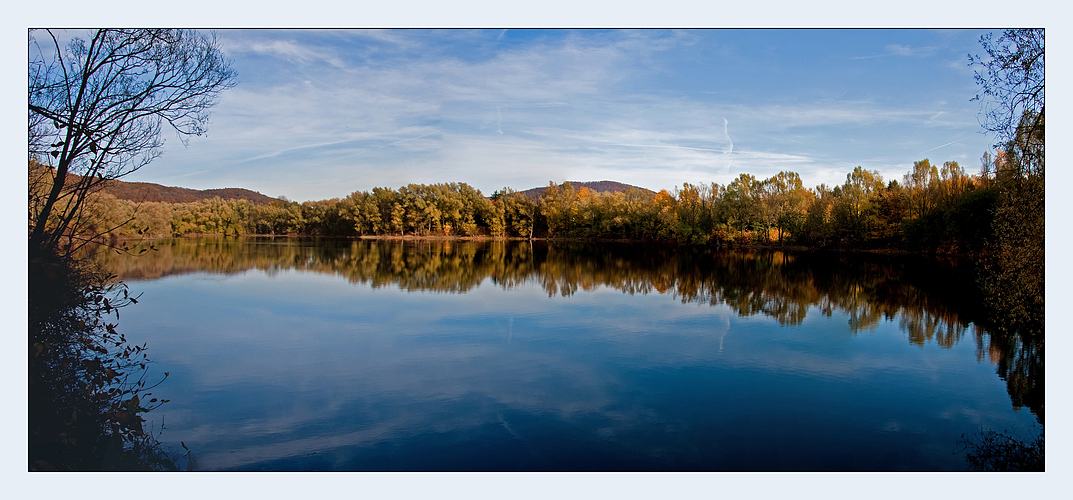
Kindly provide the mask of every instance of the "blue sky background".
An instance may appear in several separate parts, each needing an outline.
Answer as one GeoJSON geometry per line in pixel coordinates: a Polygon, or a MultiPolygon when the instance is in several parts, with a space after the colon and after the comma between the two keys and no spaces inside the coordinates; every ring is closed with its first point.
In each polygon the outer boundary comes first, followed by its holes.
{"type": "Polygon", "coordinates": [[[656,190],[692,183],[726,183],[744,172],[763,178],[787,169],[800,173],[807,186],[839,184],[855,166],[878,170],[887,179],[900,179],[916,159],[955,160],[974,173],[993,138],[980,133],[979,103],[969,101],[978,91],[965,55],[980,52],[980,30],[872,29],[725,30],[279,30],[218,30],[219,43],[238,72],[238,85],[221,96],[206,137],[194,138],[186,148],[170,136],[163,156],[127,179],[195,188],[243,187],[300,201],[338,197],[377,186],[397,187],[409,183],[466,182],[488,194],[505,186],[522,189],[568,180],[615,180],[656,190]]]}

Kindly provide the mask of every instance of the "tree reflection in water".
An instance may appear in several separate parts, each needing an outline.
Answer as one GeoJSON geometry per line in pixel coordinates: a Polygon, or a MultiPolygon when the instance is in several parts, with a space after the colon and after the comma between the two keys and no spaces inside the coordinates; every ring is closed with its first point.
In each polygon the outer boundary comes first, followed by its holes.
{"type": "Polygon", "coordinates": [[[702,247],[608,243],[430,240],[352,240],[296,238],[208,238],[153,241],[157,251],[138,256],[139,247],[128,254],[100,252],[103,264],[127,282],[193,272],[234,274],[256,269],[272,274],[288,269],[340,275],[352,283],[414,291],[465,293],[488,281],[507,290],[531,281],[539,284],[549,296],[565,296],[603,286],[631,294],[668,293],[686,303],[725,304],[742,316],[764,314],[784,325],[800,325],[808,314],[831,314],[836,310],[847,313],[852,333],[868,332],[884,321],[897,321],[912,344],[934,343],[948,349],[970,334],[975,343],[978,360],[991,362],[1005,383],[1014,408],[1027,407],[1044,424],[1044,353],[1042,332],[1010,332],[988,325],[988,316],[965,263],[921,257],[753,250],[726,251],[702,247]]]}

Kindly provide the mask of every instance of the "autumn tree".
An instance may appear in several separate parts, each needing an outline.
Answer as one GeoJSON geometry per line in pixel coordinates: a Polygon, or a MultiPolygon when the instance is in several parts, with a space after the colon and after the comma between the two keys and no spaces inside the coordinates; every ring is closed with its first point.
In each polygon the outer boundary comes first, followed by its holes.
{"type": "Polygon", "coordinates": [[[938,170],[935,166],[931,165],[930,160],[926,159],[914,162],[912,171],[903,176],[903,182],[908,198],[908,219],[923,217],[933,206],[934,191],[933,186],[938,180],[939,175],[938,170]]]}
{"type": "Polygon", "coordinates": [[[874,198],[883,188],[883,181],[878,171],[868,171],[859,166],[847,175],[845,183],[841,186],[837,195],[836,210],[836,218],[843,233],[856,240],[862,240],[867,238],[870,232],[878,223],[876,204],[874,198]]]}
{"type": "Polygon", "coordinates": [[[684,183],[680,189],[676,189],[675,220],[675,231],[680,241],[692,243],[702,243],[707,241],[711,228],[710,212],[707,208],[708,199],[707,186],[684,183]]]}
{"type": "MultiPolygon", "coordinates": [[[[1024,146],[1040,146],[1038,161],[1042,161],[1042,153],[1045,106],[1045,38],[1043,29],[1012,29],[1004,31],[997,39],[991,32],[984,35],[979,40],[988,56],[969,55],[969,65],[980,68],[973,74],[981,92],[972,99],[981,102],[984,129],[994,134],[997,140],[996,147],[1005,148],[1012,141],[1022,140],[1024,146]]],[[[1027,161],[1025,167],[1032,167],[1035,161],[1027,161]]]]}
{"type": "Polygon", "coordinates": [[[826,184],[821,184],[813,190],[813,195],[808,207],[802,232],[802,239],[813,245],[822,246],[826,245],[833,236],[833,210],[836,200],[833,189],[829,188],[826,184]]]}
{"type": "Polygon", "coordinates": [[[358,235],[374,234],[378,234],[382,227],[382,220],[380,210],[373,195],[364,191],[356,191],[346,198],[348,205],[347,219],[353,224],[354,230],[358,235]]]}
{"type": "Polygon", "coordinates": [[[219,93],[235,84],[235,74],[213,38],[192,30],[160,29],[102,29],[92,32],[88,40],[78,37],[62,47],[54,31],[31,32],[28,80],[29,156],[50,167],[52,185],[31,222],[29,241],[32,247],[57,248],[80,214],[88,194],[108,181],[138,170],[162,153],[164,127],[173,130],[184,144],[188,137],[205,133],[210,108],[217,102],[219,93]]]}
{"type": "Polygon", "coordinates": [[[100,29],[62,46],[53,30],[31,31],[29,39],[28,82],[28,154],[33,172],[29,184],[28,349],[28,445],[30,470],[118,470],[174,468],[174,464],[163,456],[153,436],[142,427],[142,414],[157,407],[164,401],[147,397],[144,346],[130,345],[116,329],[117,307],[136,302],[136,298],[108,275],[72,256],[82,231],[106,231],[109,224],[92,226],[123,210],[125,204],[105,195],[91,204],[101,186],[142,167],[161,154],[163,128],[174,130],[181,140],[204,133],[209,111],[222,91],[234,85],[234,73],[213,38],[188,30],[144,29],[100,29]]]}
{"type": "Polygon", "coordinates": [[[549,182],[549,186],[545,188],[539,200],[541,213],[547,221],[549,236],[563,236],[569,232],[573,226],[572,210],[576,197],[576,192],[571,183],[567,182],[557,186],[554,182],[549,182]]]}
{"type": "Polygon", "coordinates": [[[722,202],[724,206],[728,225],[743,235],[746,230],[751,228],[760,218],[761,211],[760,204],[760,197],[761,183],[751,174],[742,173],[726,187],[722,194],[722,202]]]}
{"type": "Polygon", "coordinates": [[[973,187],[971,180],[962,167],[955,161],[946,161],[939,169],[939,179],[936,203],[941,207],[948,209],[957,204],[964,196],[969,189],[973,187]]]}
{"type": "Polygon", "coordinates": [[[799,173],[784,171],[764,181],[765,203],[768,207],[768,212],[777,230],[779,243],[782,243],[786,232],[796,233],[802,228],[811,196],[808,190],[804,188],[799,173]]]}
{"type": "Polygon", "coordinates": [[[538,212],[538,207],[536,203],[525,195],[510,188],[504,188],[497,200],[503,208],[506,227],[514,234],[531,240],[534,235],[536,216],[538,212]]]}
{"type": "Polygon", "coordinates": [[[994,239],[982,261],[981,283],[993,310],[1002,312],[1003,322],[1015,329],[1042,332],[1044,308],[1044,253],[1045,85],[1045,45],[1043,29],[1006,29],[997,39],[988,33],[979,40],[988,56],[969,56],[969,64],[979,69],[974,73],[981,92],[975,99],[981,101],[984,129],[994,134],[999,152],[995,160],[999,198],[993,221],[994,239]]]}
{"type": "Polygon", "coordinates": [[[900,236],[902,224],[906,217],[907,199],[904,187],[895,180],[891,180],[884,189],[876,193],[875,199],[878,222],[875,235],[882,240],[892,242],[900,236]]]}

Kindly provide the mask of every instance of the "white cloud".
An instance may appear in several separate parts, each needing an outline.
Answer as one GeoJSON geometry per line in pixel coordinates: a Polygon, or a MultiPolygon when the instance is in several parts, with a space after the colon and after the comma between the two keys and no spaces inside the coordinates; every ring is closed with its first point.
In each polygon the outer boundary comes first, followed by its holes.
{"type": "Polygon", "coordinates": [[[797,105],[770,105],[741,110],[742,113],[782,130],[801,127],[819,127],[831,125],[864,125],[880,123],[889,123],[922,122],[934,113],[934,109],[915,109],[911,107],[888,107],[869,102],[853,101],[831,101],[823,103],[808,103],[797,105]]]}
{"type": "MultiPolygon", "coordinates": [[[[541,37],[519,44],[513,32],[331,31],[271,33],[257,31],[222,34],[231,57],[268,56],[280,66],[257,66],[238,87],[225,93],[214,113],[209,137],[195,139],[190,148],[172,148],[152,166],[153,177],[136,180],[177,179],[194,165],[206,174],[182,178],[185,186],[199,188],[221,187],[222,182],[299,200],[332,198],[377,186],[395,187],[412,182],[467,182],[486,192],[505,186],[523,189],[561,180],[617,180],[654,189],[671,188],[684,182],[727,182],[742,172],[764,177],[789,169],[799,172],[808,185],[842,180],[846,171],[874,156],[876,164],[893,164],[935,144],[926,129],[949,130],[977,125],[955,106],[943,103],[891,101],[884,96],[802,101],[782,94],[748,101],[722,89],[722,78],[689,92],[647,91],[633,82],[678,77],[660,64],[682,46],[696,45],[704,32],[627,32],[571,34],[541,37]],[[891,132],[906,142],[902,158],[875,151],[892,147],[891,132]],[[451,51],[447,39],[468,49],[451,51]]],[[[890,54],[920,54],[932,48],[890,44],[890,54]]]]}
{"type": "Polygon", "coordinates": [[[912,47],[907,45],[895,44],[890,44],[885,47],[888,53],[898,56],[911,56],[926,55],[932,53],[937,47],[912,47]]]}
{"type": "Polygon", "coordinates": [[[239,57],[242,53],[249,52],[281,59],[291,64],[311,65],[322,62],[337,68],[345,68],[346,64],[333,52],[322,47],[315,47],[292,40],[281,39],[261,40],[250,40],[223,38],[222,46],[227,54],[239,57]]]}
{"type": "Polygon", "coordinates": [[[898,44],[889,44],[884,47],[885,52],[879,54],[875,54],[863,56],[852,57],[851,59],[860,60],[866,59],[881,58],[890,56],[901,57],[924,56],[934,53],[938,48],[932,46],[918,47],[913,47],[908,45],[898,44]]]}

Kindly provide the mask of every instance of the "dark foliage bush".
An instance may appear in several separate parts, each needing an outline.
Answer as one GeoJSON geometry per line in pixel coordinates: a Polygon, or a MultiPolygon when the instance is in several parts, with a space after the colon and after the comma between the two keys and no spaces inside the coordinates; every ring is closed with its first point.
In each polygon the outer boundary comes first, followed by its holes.
{"type": "Polygon", "coordinates": [[[146,382],[147,357],[144,346],[131,345],[115,329],[120,307],[136,302],[124,285],[112,282],[112,277],[85,263],[52,252],[31,249],[28,268],[29,369],[28,428],[29,468],[36,471],[177,470],[176,457],[164,450],[151,432],[145,428],[142,415],[167,401],[152,397],[146,382]]]}

